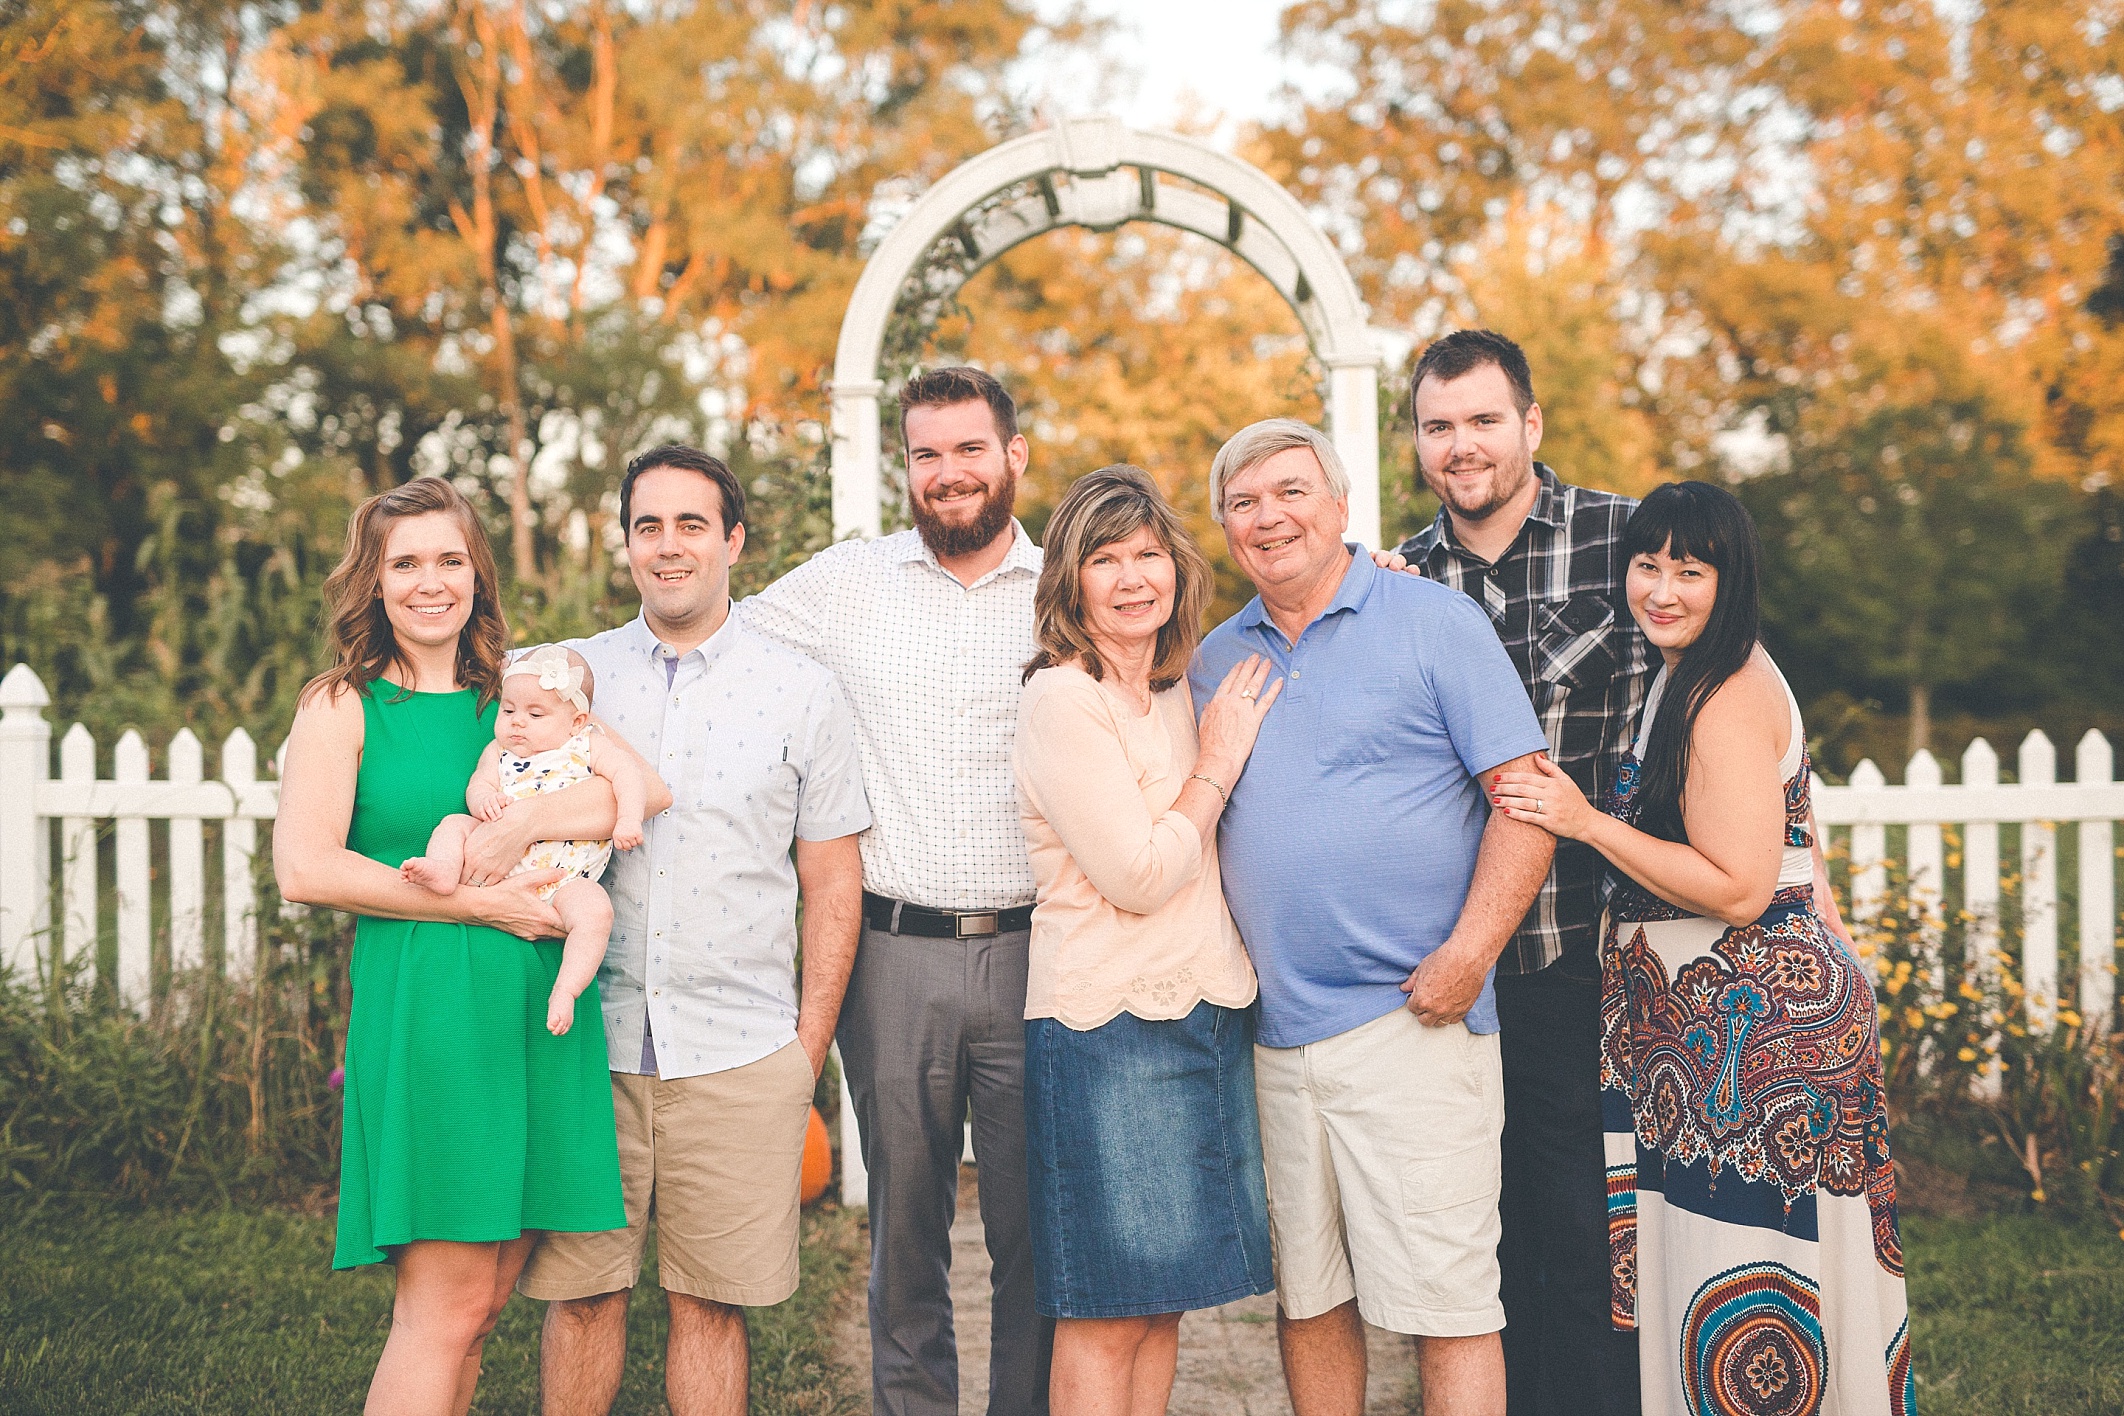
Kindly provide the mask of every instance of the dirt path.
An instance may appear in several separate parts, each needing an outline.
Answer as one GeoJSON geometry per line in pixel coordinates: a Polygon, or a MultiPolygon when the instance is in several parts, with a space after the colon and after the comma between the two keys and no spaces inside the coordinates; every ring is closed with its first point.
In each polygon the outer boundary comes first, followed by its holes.
{"type": "MultiPolygon", "coordinates": [[[[1288,1416],[1290,1408],[1283,1384],[1275,1336],[1273,1296],[1264,1296],[1189,1315],[1182,1322],[1178,1367],[1169,1416],[1288,1416]]],[[[960,1409],[964,1416],[982,1416],[986,1409],[989,1320],[989,1261],[982,1241],[974,1168],[962,1168],[959,1204],[953,1234],[952,1284],[961,1373],[960,1409]]],[[[1369,1416],[1400,1416],[1415,1411],[1414,1355],[1409,1338],[1369,1328],[1369,1416]]],[[[838,1347],[863,1390],[868,1388],[869,1344],[862,1283],[838,1330],[838,1347]]]]}

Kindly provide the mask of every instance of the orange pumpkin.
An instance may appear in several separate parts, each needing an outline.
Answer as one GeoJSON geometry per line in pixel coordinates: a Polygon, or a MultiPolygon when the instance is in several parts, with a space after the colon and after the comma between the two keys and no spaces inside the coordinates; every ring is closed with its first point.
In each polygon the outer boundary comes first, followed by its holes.
{"type": "Polygon", "coordinates": [[[807,1206],[815,1202],[825,1194],[831,1178],[832,1158],[828,1133],[822,1116],[815,1106],[810,1109],[803,1151],[800,1186],[801,1203],[807,1206]]]}

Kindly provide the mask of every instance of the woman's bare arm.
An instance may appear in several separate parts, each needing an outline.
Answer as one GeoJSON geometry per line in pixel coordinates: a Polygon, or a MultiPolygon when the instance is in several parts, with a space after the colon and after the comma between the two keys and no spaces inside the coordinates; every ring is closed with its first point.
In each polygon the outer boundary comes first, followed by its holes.
{"type": "Polygon", "coordinates": [[[1784,796],[1777,769],[1791,719],[1781,683],[1760,657],[1718,689],[1699,713],[1691,743],[1683,815],[1688,844],[1660,840],[1596,812],[1585,839],[1632,879],[1671,904],[1738,926],[1753,922],[1767,906],[1775,888],[1783,848],[1784,796]]]}
{"type": "Polygon", "coordinates": [[[1683,814],[1687,844],[1657,839],[1593,808],[1571,778],[1542,755],[1532,772],[1505,770],[1492,780],[1493,805],[1512,819],[1591,844],[1632,879],[1673,905],[1738,926],[1757,919],[1774,893],[1784,839],[1783,787],[1777,768],[1789,738],[1790,712],[1782,683],[1761,654],[1716,691],[1700,713],[1692,736],[1683,814]]]}
{"type": "Polygon", "coordinates": [[[289,739],[273,839],[275,878],[284,899],[376,918],[485,924],[528,938],[556,937],[563,933],[558,915],[535,895],[539,887],[561,877],[562,871],[530,872],[485,889],[465,889],[445,898],[403,879],[396,869],[346,848],[364,739],[364,718],[359,700],[350,689],[314,695],[299,709],[289,739]]]}

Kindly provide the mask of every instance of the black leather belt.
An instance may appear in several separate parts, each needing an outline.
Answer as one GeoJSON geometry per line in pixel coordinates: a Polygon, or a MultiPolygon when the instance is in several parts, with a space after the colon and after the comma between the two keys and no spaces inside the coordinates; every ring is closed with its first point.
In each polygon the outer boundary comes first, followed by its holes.
{"type": "Polygon", "coordinates": [[[895,934],[945,938],[974,938],[1029,930],[1033,909],[1029,905],[996,910],[966,911],[939,910],[900,901],[865,891],[863,895],[864,920],[872,927],[895,934]]]}

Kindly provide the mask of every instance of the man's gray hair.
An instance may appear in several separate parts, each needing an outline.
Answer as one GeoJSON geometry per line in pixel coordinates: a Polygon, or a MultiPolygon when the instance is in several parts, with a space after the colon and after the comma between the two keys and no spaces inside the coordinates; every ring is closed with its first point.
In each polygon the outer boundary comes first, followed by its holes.
{"type": "Polygon", "coordinates": [[[1281,452],[1297,448],[1311,449],[1321,466],[1330,496],[1340,499],[1349,495],[1350,483],[1345,466],[1330,439],[1318,429],[1292,418],[1273,418],[1250,424],[1231,437],[1219,450],[1212,464],[1209,492],[1211,515],[1219,525],[1224,522],[1224,492],[1228,482],[1281,452]]]}

